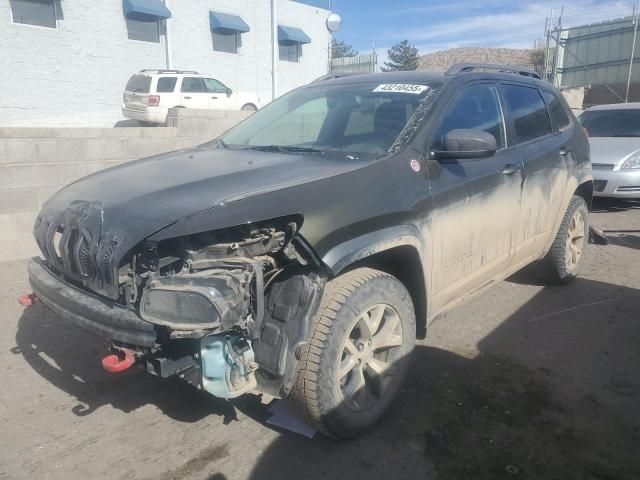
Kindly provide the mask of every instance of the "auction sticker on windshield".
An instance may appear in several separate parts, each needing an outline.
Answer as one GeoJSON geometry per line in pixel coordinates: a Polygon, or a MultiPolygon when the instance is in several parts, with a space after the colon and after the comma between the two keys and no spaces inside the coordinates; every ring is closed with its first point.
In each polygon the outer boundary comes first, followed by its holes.
{"type": "Polygon", "coordinates": [[[429,87],[425,85],[411,84],[381,84],[374,89],[373,92],[388,92],[401,93],[420,94],[429,88],[429,87]]]}

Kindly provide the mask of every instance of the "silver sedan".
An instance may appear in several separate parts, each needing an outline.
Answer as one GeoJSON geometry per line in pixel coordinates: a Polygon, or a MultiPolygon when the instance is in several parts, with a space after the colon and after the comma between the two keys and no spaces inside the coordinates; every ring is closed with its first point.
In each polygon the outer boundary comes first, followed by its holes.
{"type": "Polygon", "coordinates": [[[631,198],[640,198],[640,103],[604,105],[589,108],[579,116],[579,121],[588,133],[591,150],[591,157],[594,181],[594,195],[604,197],[631,198]]]}

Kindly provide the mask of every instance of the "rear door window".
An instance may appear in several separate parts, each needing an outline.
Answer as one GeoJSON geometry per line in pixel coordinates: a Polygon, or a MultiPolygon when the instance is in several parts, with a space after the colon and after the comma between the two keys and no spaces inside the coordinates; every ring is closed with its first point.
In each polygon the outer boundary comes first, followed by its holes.
{"type": "Polygon", "coordinates": [[[140,93],[149,93],[151,82],[151,77],[145,75],[141,75],[137,74],[132,76],[129,80],[125,88],[128,91],[140,93]]]}
{"type": "Polygon", "coordinates": [[[202,78],[188,77],[184,77],[182,82],[181,91],[187,93],[206,93],[205,85],[202,78]]]}
{"type": "Polygon", "coordinates": [[[467,87],[445,114],[440,128],[436,137],[436,142],[432,148],[436,150],[444,149],[444,138],[452,129],[470,129],[481,130],[494,136],[498,150],[505,147],[505,126],[496,86],[492,84],[480,84],[467,87]]]}
{"type": "Polygon", "coordinates": [[[542,94],[547,105],[553,126],[555,130],[559,130],[569,125],[570,124],[570,120],[564,107],[557,95],[545,90],[542,90],[542,94]]]}
{"type": "Polygon", "coordinates": [[[170,93],[174,91],[177,79],[177,77],[162,77],[158,78],[156,90],[159,93],[170,93]]]}
{"type": "Polygon", "coordinates": [[[503,86],[507,106],[512,120],[517,143],[521,143],[533,140],[544,136],[552,132],[551,122],[543,99],[538,89],[536,88],[508,84],[503,86]]]}

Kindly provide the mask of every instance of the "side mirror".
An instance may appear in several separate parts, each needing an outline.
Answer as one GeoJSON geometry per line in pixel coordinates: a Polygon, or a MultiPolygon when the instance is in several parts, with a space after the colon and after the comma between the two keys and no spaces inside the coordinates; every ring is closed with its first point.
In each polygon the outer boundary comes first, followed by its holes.
{"type": "Polygon", "coordinates": [[[462,160],[460,161],[489,157],[494,155],[497,149],[497,144],[494,136],[481,130],[469,129],[455,129],[446,134],[444,141],[445,146],[445,150],[434,152],[435,158],[439,159],[462,160]]]}
{"type": "Polygon", "coordinates": [[[226,93],[227,97],[230,97],[232,95],[233,91],[231,88],[227,87],[226,89],[226,93]]]}

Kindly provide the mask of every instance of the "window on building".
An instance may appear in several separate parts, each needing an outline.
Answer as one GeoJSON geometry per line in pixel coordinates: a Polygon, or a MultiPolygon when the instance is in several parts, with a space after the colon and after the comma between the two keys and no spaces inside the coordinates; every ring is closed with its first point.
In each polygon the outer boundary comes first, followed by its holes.
{"type": "Polygon", "coordinates": [[[301,44],[298,43],[286,44],[279,43],[279,59],[283,61],[294,62],[298,63],[301,55],[301,44]]]}
{"type": "Polygon", "coordinates": [[[159,93],[169,93],[174,92],[175,87],[177,79],[176,77],[162,77],[158,79],[156,91],[159,93]]]}
{"type": "Polygon", "coordinates": [[[241,48],[241,33],[237,31],[220,29],[212,31],[213,50],[223,52],[237,54],[240,46],[241,48]]]}
{"type": "Polygon", "coordinates": [[[542,89],[542,93],[547,105],[551,120],[555,129],[559,130],[569,125],[570,121],[565,109],[557,95],[542,89]]]}
{"type": "Polygon", "coordinates": [[[503,115],[498,98],[496,87],[491,84],[483,84],[470,87],[463,91],[445,115],[437,136],[433,150],[440,150],[444,148],[444,138],[452,129],[474,129],[481,130],[494,136],[498,149],[505,147],[505,128],[503,115]]]}
{"type": "Polygon", "coordinates": [[[552,132],[551,122],[544,102],[538,89],[534,88],[516,85],[505,85],[504,90],[507,106],[510,112],[514,127],[517,141],[520,143],[536,139],[544,136],[552,132]]]}
{"type": "Polygon", "coordinates": [[[51,28],[57,28],[56,17],[56,9],[54,0],[10,0],[10,6],[14,23],[25,24],[51,28]]]}
{"type": "Polygon", "coordinates": [[[206,93],[206,88],[202,78],[196,77],[184,77],[182,83],[181,88],[181,92],[188,93],[206,93]]]}
{"type": "Polygon", "coordinates": [[[129,39],[148,42],[159,43],[160,39],[160,19],[155,16],[133,13],[129,13],[126,17],[126,25],[129,39]]]}

